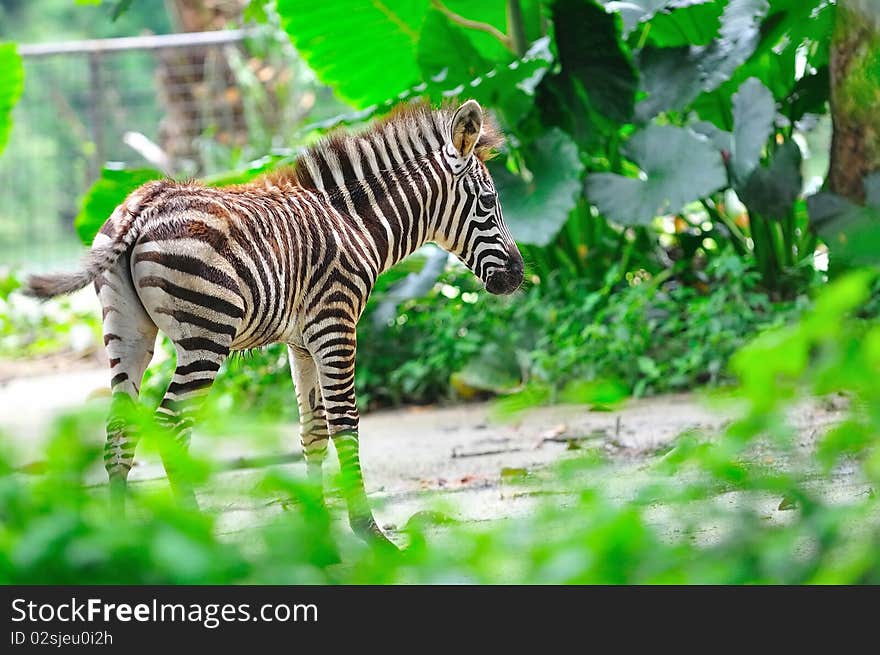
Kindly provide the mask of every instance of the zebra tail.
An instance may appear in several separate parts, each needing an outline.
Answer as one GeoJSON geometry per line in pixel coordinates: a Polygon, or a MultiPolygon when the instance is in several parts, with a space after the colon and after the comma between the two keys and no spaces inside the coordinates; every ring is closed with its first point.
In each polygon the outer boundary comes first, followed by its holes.
{"type": "Polygon", "coordinates": [[[67,273],[55,273],[30,275],[26,280],[22,290],[26,295],[45,299],[60,295],[72,293],[86,286],[102,273],[114,264],[120,254],[116,252],[115,243],[109,243],[97,247],[93,246],[89,253],[84,257],[78,270],[67,273]]]}
{"type": "Polygon", "coordinates": [[[69,272],[30,275],[25,281],[22,290],[25,295],[45,299],[77,291],[92,282],[105,271],[111,268],[136,239],[141,228],[140,202],[146,193],[148,184],[131,194],[113,213],[101,229],[99,237],[103,235],[105,239],[100,243],[94,243],[83,259],[78,270],[69,272]],[[109,239],[108,232],[114,236],[109,239]]]}

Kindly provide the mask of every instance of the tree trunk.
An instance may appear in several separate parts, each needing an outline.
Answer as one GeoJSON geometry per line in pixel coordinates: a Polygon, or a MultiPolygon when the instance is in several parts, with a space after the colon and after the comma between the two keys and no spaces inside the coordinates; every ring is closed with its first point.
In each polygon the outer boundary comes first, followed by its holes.
{"type": "MultiPolygon", "coordinates": [[[[166,113],[160,126],[160,145],[171,158],[177,171],[189,174],[200,174],[204,172],[197,141],[208,132],[214,141],[231,148],[241,148],[248,140],[243,101],[222,46],[203,47],[177,48],[159,51],[158,60],[158,80],[166,113]]],[[[181,32],[213,31],[223,29],[230,21],[240,17],[247,0],[166,0],[167,9],[177,30],[181,32]]]]}
{"type": "Polygon", "coordinates": [[[210,31],[224,29],[229,21],[240,17],[243,9],[247,4],[247,0],[166,0],[171,18],[178,30],[188,32],[210,31]]]}
{"type": "Polygon", "coordinates": [[[838,0],[836,23],[832,39],[830,59],[831,105],[833,128],[829,173],[829,183],[831,191],[858,202],[864,201],[863,179],[866,175],[880,169],[880,3],[876,0],[838,0]]]}

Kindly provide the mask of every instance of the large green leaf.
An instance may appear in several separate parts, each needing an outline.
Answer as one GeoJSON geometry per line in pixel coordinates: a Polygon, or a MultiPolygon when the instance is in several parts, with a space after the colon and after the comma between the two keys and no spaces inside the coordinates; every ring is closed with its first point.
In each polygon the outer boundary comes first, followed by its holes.
{"type": "MultiPolygon", "coordinates": [[[[533,42],[523,57],[517,59],[501,41],[483,31],[461,27],[425,0],[387,0],[383,2],[363,3],[350,0],[331,3],[307,3],[300,0],[280,0],[278,8],[284,27],[301,53],[323,81],[331,84],[340,95],[362,110],[332,119],[314,127],[325,128],[341,124],[360,122],[376,114],[385,112],[401,100],[425,95],[435,102],[454,97],[473,98],[498,112],[509,126],[515,125],[532,108],[535,89],[554,60],[548,36],[533,42]]],[[[505,12],[503,3],[474,3],[463,0],[450,0],[444,3],[451,11],[468,19],[504,31],[505,12]]],[[[537,32],[537,4],[527,1],[523,6],[529,22],[526,32],[530,34],[537,32]]]]}
{"type": "Polygon", "coordinates": [[[753,171],[744,185],[737,187],[737,193],[751,213],[756,213],[764,217],[779,220],[788,214],[802,189],[801,163],[802,159],[800,149],[794,141],[788,140],[776,152],[767,167],[758,167],[753,171]]]}
{"type": "Polygon", "coordinates": [[[757,79],[751,78],[743,83],[733,98],[733,111],[734,123],[733,146],[731,152],[731,166],[736,180],[745,180],[759,163],[765,143],[773,129],[776,110],[774,98],[768,89],[757,79]]]}
{"type": "Polygon", "coordinates": [[[659,12],[649,21],[648,40],[657,47],[674,47],[709,44],[717,34],[721,23],[720,19],[726,3],[712,0],[705,0],[701,2],[681,4],[675,3],[659,12]]]}
{"type": "Polygon", "coordinates": [[[631,138],[624,148],[626,156],[638,164],[643,172],[643,178],[630,178],[610,173],[596,173],[587,177],[587,196],[605,216],[623,224],[647,224],[657,215],[677,212],[687,203],[705,196],[727,184],[727,177],[720,154],[708,139],[687,129],[666,125],[651,125],[631,138]]]}
{"type": "Polygon", "coordinates": [[[730,98],[734,91],[751,76],[759,79],[772,93],[775,99],[789,109],[785,113],[793,120],[799,120],[805,110],[822,111],[829,94],[827,80],[823,86],[821,70],[827,66],[835,6],[824,0],[772,0],[769,11],[760,26],[760,37],[754,51],[744,63],[737,68],[729,79],[716,89],[710,89],[700,95],[691,106],[700,116],[724,129],[731,129],[730,98]],[[805,78],[799,82],[796,73],[799,65],[804,67],[805,78]],[[821,76],[814,80],[817,73],[821,76]]]}
{"type": "Polygon", "coordinates": [[[81,209],[74,221],[74,226],[80,239],[87,245],[91,243],[103,224],[110,216],[114,210],[131,192],[148,181],[163,178],[163,174],[153,169],[140,169],[118,170],[104,168],[99,179],[91,187],[84,198],[81,209]]]}
{"type": "Polygon", "coordinates": [[[549,37],[543,37],[533,43],[523,57],[508,63],[497,64],[474,79],[457,82],[449,77],[448,71],[442,71],[441,75],[406,90],[385,102],[356,112],[350,112],[307,126],[306,130],[327,130],[343,125],[356,125],[392,109],[399,100],[425,96],[437,103],[449,98],[463,97],[472,98],[502,115],[506,124],[512,126],[533,106],[536,88],[553,63],[549,37]]]}
{"type": "Polygon", "coordinates": [[[836,266],[853,266],[876,265],[880,262],[880,172],[868,176],[865,180],[866,204],[861,206],[830,192],[821,192],[808,197],[807,204],[811,227],[818,233],[828,246],[832,262],[836,266]]]}
{"type": "Polygon", "coordinates": [[[686,47],[678,48],[645,48],[639,54],[639,65],[641,72],[641,90],[646,96],[637,103],[635,109],[636,118],[641,122],[646,122],[663,111],[683,108],[691,103],[699,94],[702,88],[698,63],[691,55],[690,49],[686,47]]]}
{"type": "Polygon", "coordinates": [[[438,78],[469,82],[492,68],[492,64],[481,55],[461,28],[455,26],[437,10],[430,10],[425,18],[417,48],[417,59],[422,79],[428,80],[438,78]]]}
{"type": "Polygon", "coordinates": [[[390,0],[371,2],[359,0],[339,0],[332,2],[316,2],[312,0],[278,0],[277,9],[285,29],[299,52],[322,81],[332,86],[340,96],[360,108],[383,102],[419,82],[421,74],[417,61],[417,50],[420,31],[428,9],[427,0],[390,0]]]}
{"type": "MultiPolygon", "coordinates": [[[[278,11],[284,27],[298,50],[322,80],[334,87],[338,94],[358,108],[376,108],[378,112],[396,101],[417,95],[427,95],[433,99],[460,96],[472,97],[498,110],[514,124],[530,106],[534,87],[552,61],[546,39],[541,39],[542,56],[536,56],[534,50],[518,61],[499,39],[481,30],[461,27],[425,0],[387,0],[372,2],[353,0],[318,3],[301,0],[278,0],[278,11]]],[[[449,0],[445,5],[454,13],[476,23],[491,26],[502,32],[506,29],[504,3],[475,3],[464,0],[449,0]]],[[[536,33],[537,6],[532,2],[524,5],[530,20],[526,33],[536,33]]]]}
{"type": "Polygon", "coordinates": [[[680,9],[698,5],[711,4],[718,4],[716,0],[598,0],[599,4],[603,5],[607,11],[620,13],[623,24],[623,33],[626,37],[642,23],[650,20],[660,13],[667,13],[675,9],[680,9]]]}
{"type": "Polygon", "coordinates": [[[436,101],[452,97],[473,98],[485,106],[490,107],[503,116],[507,125],[515,126],[519,121],[533,106],[536,89],[553,63],[549,37],[543,37],[532,44],[524,56],[509,63],[499,63],[476,77],[457,80],[446,76],[440,81],[428,80],[421,86],[402,96],[407,97],[420,92],[436,101]]]}
{"type": "MultiPolygon", "coordinates": [[[[836,12],[836,4],[827,0],[770,0],[770,9],[766,23],[770,29],[762,29],[766,33],[762,38],[761,48],[779,55],[787,51],[801,51],[800,55],[806,58],[806,63],[813,67],[818,68],[828,63],[829,59],[831,36],[834,27],[836,12]]],[[[873,0],[866,0],[870,3],[880,5],[873,0]]]]}
{"type": "MultiPolygon", "coordinates": [[[[502,33],[507,32],[505,2],[474,2],[470,0],[444,0],[443,5],[451,11],[472,21],[493,27],[502,33]]],[[[495,37],[483,31],[461,27],[446,19],[447,24],[460,31],[482,59],[494,62],[510,61],[515,55],[495,37]]],[[[428,22],[442,14],[435,9],[429,9],[421,29],[419,50],[424,51],[426,47],[420,40],[432,39],[436,49],[435,57],[442,58],[444,54],[449,57],[457,57],[453,44],[446,44],[440,39],[433,39],[431,31],[437,27],[428,22]]],[[[539,38],[542,34],[536,34],[531,40],[539,38]]],[[[531,3],[523,3],[524,10],[531,3]]]]}
{"type": "Polygon", "coordinates": [[[768,11],[767,0],[730,0],[723,10],[718,37],[706,46],[696,46],[672,48],[645,48],[640,55],[642,66],[642,89],[648,96],[636,105],[636,117],[644,122],[663,111],[681,109],[692,103],[700,94],[713,91],[732,76],[735,72],[754,52],[760,40],[761,21],[768,11]]]}
{"type": "Polygon", "coordinates": [[[581,191],[581,178],[584,167],[580,160],[577,146],[565,132],[554,127],[522,151],[532,176],[527,180],[510,172],[497,160],[490,161],[489,165],[499,196],[506,221],[515,239],[522,243],[547,246],[557,234],[576,205],[581,191]]]}
{"type": "Polygon", "coordinates": [[[13,43],[0,43],[0,153],[4,149],[12,125],[11,112],[22,92],[24,75],[21,60],[13,43]]]}
{"type": "Polygon", "coordinates": [[[722,130],[711,123],[703,121],[691,125],[692,130],[709,138],[727,162],[732,185],[744,184],[759,164],[766,141],[773,131],[776,109],[772,93],[755,78],[751,78],[742,85],[733,98],[733,110],[734,128],[733,133],[722,130]]]}
{"type": "Polygon", "coordinates": [[[695,49],[694,55],[699,59],[703,90],[711,91],[730,78],[736,69],[752,55],[760,40],[761,21],[769,9],[768,0],[730,0],[722,15],[719,37],[707,46],[695,49]]]}
{"type": "MultiPolygon", "coordinates": [[[[618,22],[615,16],[606,12],[599,5],[581,0],[556,0],[551,6],[554,28],[554,33],[563,76],[580,87],[565,90],[571,103],[583,89],[592,108],[614,121],[627,123],[632,117],[635,93],[638,86],[638,76],[626,45],[620,40],[618,22]]],[[[578,111],[578,106],[570,106],[571,111],[578,111]]]]}

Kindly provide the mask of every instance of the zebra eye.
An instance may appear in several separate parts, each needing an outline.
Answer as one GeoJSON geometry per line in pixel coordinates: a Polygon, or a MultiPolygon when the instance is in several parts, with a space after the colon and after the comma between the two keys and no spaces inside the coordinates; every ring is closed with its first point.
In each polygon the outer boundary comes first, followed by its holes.
{"type": "Polygon", "coordinates": [[[491,205],[495,203],[496,195],[495,193],[484,193],[479,196],[481,203],[485,205],[491,205]]]}

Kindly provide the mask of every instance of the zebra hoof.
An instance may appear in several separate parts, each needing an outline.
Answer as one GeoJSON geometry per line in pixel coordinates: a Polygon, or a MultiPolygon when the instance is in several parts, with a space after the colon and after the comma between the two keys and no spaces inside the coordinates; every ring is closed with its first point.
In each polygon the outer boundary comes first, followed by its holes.
{"type": "Polygon", "coordinates": [[[178,505],[182,508],[197,512],[201,510],[194,491],[190,486],[172,483],[171,485],[173,494],[178,505]]]}
{"type": "Polygon", "coordinates": [[[372,517],[351,517],[350,522],[351,528],[356,535],[369,545],[383,551],[398,553],[401,552],[399,547],[384,534],[372,517]]]}

